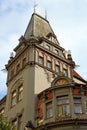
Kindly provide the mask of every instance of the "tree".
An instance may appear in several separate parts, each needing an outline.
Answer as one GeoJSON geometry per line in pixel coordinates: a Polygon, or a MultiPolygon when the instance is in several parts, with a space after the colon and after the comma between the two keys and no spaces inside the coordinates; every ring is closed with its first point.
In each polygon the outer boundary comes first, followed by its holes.
{"type": "Polygon", "coordinates": [[[0,115],[0,130],[15,130],[11,127],[13,126],[8,122],[8,118],[4,116],[1,114],[0,115]]]}

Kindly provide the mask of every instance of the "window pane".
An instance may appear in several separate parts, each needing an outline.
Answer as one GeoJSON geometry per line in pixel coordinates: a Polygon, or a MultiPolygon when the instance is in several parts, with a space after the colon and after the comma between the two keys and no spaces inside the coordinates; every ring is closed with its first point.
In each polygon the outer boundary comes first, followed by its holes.
{"type": "Polygon", "coordinates": [[[59,55],[59,51],[57,50],[55,50],[55,54],[59,55]]]}
{"type": "Polygon", "coordinates": [[[39,59],[38,63],[41,65],[43,65],[43,57],[39,57],[39,59]]]}
{"type": "Polygon", "coordinates": [[[64,69],[63,72],[66,77],[68,74],[67,69],[64,69]]]}
{"type": "Polygon", "coordinates": [[[50,70],[52,67],[52,62],[51,61],[47,61],[47,66],[50,70]]]}
{"type": "Polygon", "coordinates": [[[46,106],[46,110],[47,118],[49,118],[53,116],[52,109],[52,103],[47,103],[46,106]]]}
{"type": "Polygon", "coordinates": [[[18,101],[20,101],[23,97],[23,87],[21,87],[23,86],[19,87],[18,94],[18,101]]]}
{"type": "Polygon", "coordinates": [[[58,105],[63,104],[69,103],[69,99],[67,98],[59,98],[58,100],[57,98],[58,104],[58,105]]]}
{"type": "Polygon", "coordinates": [[[74,104],[74,109],[75,113],[82,113],[81,106],[81,104],[74,104]]]}
{"type": "Polygon", "coordinates": [[[15,90],[12,94],[11,103],[11,104],[13,107],[16,103],[16,92],[15,90]]]}
{"type": "Polygon", "coordinates": [[[59,97],[58,99],[57,97],[57,101],[58,115],[61,116],[65,116],[70,114],[70,109],[69,102],[69,98],[63,97],[59,97]]]}
{"type": "Polygon", "coordinates": [[[82,107],[81,98],[74,98],[74,112],[77,113],[82,113],[82,107]]]}
{"type": "Polygon", "coordinates": [[[50,50],[50,46],[48,45],[46,45],[46,49],[50,50]]]}
{"type": "Polygon", "coordinates": [[[57,65],[55,65],[55,70],[57,73],[61,70],[59,70],[59,66],[57,65]]]}

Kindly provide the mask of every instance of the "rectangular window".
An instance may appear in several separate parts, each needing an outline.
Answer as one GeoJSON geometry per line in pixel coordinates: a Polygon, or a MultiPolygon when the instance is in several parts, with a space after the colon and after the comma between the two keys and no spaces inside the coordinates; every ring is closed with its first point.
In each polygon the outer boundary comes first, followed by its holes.
{"type": "Polygon", "coordinates": [[[16,90],[12,92],[11,102],[11,106],[14,106],[16,103],[16,90]]]}
{"type": "Polygon", "coordinates": [[[55,65],[55,71],[57,74],[60,70],[59,65],[55,65]]]}
{"type": "Polygon", "coordinates": [[[38,63],[41,65],[43,65],[43,57],[39,56],[38,63]]]}
{"type": "Polygon", "coordinates": [[[52,102],[50,102],[46,104],[46,116],[47,118],[51,118],[53,116],[52,107],[52,102]]]}
{"type": "Polygon", "coordinates": [[[67,97],[59,97],[58,96],[57,101],[58,115],[61,116],[66,116],[70,114],[70,110],[69,106],[70,108],[69,103],[69,98],[67,97]]]}
{"type": "Polygon", "coordinates": [[[52,62],[48,60],[47,63],[47,68],[52,69],[52,62]]]}
{"type": "Polygon", "coordinates": [[[69,76],[68,75],[67,69],[64,69],[63,72],[65,76],[69,76]]]}
{"type": "Polygon", "coordinates": [[[82,113],[82,107],[81,98],[74,98],[74,113],[78,113],[76,114],[81,113],[82,113]]]}
{"type": "Polygon", "coordinates": [[[23,86],[20,86],[18,90],[18,101],[20,101],[23,97],[23,86]]]}

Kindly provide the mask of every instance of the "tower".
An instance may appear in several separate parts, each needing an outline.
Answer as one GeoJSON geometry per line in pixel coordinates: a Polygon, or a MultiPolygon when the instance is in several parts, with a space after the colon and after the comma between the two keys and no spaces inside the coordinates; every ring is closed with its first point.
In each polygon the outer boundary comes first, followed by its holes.
{"type": "MultiPolygon", "coordinates": [[[[8,89],[6,102],[5,113],[9,118],[13,125],[16,126],[18,130],[23,129],[28,121],[31,121],[34,126],[37,127],[38,125],[38,121],[37,116],[38,118],[37,105],[39,100],[39,96],[41,100],[41,94],[43,98],[45,95],[46,97],[45,91],[49,90],[49,91],[53,93],[52,88],[52,87],[56,85],[61,85],[61,83],[66,86],[67,83],[72,84],[73,84],[74,81],[73,76],[73,70],[75,66],[75,62],[73,61],[70,53],[66,51],[63,47],[61,47],[54,32],[51,27],[48,20],[35,13],[33,13],[27,28],[23,36],[21,36],[19,40],[19,44],[17,46],[14,50],[15,52],[15,56],[10,57],[10,60],[9,60],[7,65],[6,66],[7,72],[8,70],[7,85],[8,89]],[[56,81],[60,79],[60,83],[56,81]]],[[[41,121],[40,117],[39,116],[39,125],[41,121]]],[[[54,115],[53,120],[55,120],[55,116],[54,115]]],[[[46,119],[45,115],[43,119],[46,119]]]]}

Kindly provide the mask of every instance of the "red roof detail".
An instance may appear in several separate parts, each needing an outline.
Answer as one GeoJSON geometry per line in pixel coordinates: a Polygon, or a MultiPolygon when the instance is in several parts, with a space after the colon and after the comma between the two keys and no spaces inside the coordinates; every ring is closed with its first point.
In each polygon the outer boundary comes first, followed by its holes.
{"type": "Polygon", "coordinates": [[[77,79],[78,78],[82,80],[84,80],[74,69],[73,71],[73,77],[74,75],[77,79]]]}

